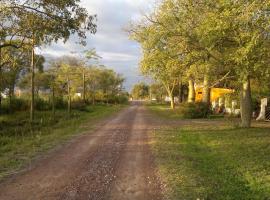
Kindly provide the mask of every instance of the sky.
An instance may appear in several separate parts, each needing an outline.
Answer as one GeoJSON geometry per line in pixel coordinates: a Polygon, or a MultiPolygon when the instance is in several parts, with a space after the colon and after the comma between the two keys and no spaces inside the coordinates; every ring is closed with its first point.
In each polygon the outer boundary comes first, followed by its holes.
{"type": "Polygon", "coordinates": [[[49,60],[56,57],[60,57],[64,55],[74,55],[74,52],[81,52],[84,50],[95,48],[97,52],[102,58],[99,63],[113,69],[118,73],[122,74],[126,79],[124,86],[129,92],[133,85],[141,81],[145,81],[145,78],[141,76],[138,69],[138,65],[141,55],[141,50],[139,44],[134,41],[129,40],[128,34],[124,30],[130,22],[139,20],[142,14],[149,13],[153,8],[154,0],[82,0],[83,7],[87,8],[89,14],[97,14],[97,33],[94,35],[88,35],[87,40],[87,46],[83,47],[76,43],[77,39],[73,37],[66,43],[59,42],[48,47],[42,48],[41,53],[49,60]]]}

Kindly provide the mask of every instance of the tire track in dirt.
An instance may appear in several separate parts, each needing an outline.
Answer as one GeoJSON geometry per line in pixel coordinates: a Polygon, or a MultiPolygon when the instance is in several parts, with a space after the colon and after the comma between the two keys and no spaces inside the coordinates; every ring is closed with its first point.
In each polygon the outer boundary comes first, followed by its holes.
{"type": "Polygon", "coordinates": [[[149,139],[147,133],[152,128],[149,123],[149,119],[144,108],[137,103],[120,112],[117,116],[95,131],[86,135],[82,136],[40,161],[31,169],[5,181],[0,184],[0,199],[7,200],[88,200],[124,199],[133,200],[137,199],[139,200],[162,199],[160,193],[160,185],[155,173],[153,158],[149,149],[148,143],[149,139]]]}

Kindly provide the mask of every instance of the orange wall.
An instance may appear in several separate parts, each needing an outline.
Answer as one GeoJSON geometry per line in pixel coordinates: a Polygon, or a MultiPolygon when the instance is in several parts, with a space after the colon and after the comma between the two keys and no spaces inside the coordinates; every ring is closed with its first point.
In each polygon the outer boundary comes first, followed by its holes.
{"type": "MultiPolygon", "coordinates": [[[[230,94],[234,92],[235,91],[231,89],[219,88],[212,88],[211,91],[211,102],[213,102],[217,100],[221,97],[226,94],[230,94]]],[[[202,87],[198,87],[197,89],[196,87],[196,99],[194,99],[198,102],[202,101],[203,92],[203,88],[202,87]]]]}

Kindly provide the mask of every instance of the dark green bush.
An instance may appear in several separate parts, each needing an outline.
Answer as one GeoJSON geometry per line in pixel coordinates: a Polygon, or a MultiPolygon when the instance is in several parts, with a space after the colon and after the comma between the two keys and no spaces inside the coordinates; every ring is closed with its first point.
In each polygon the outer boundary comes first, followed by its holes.
{"type": "Polygon", "coordinates": [[[5,113],[5,114],[16,111],[24,111],[29,110],[29,101],[25,100],[27,99],[16,98],[12,98],[11,101],[8,99],[4,99],[2,102],[1,106],[0,113],[5,113]]]}
{"type": "Polygon", "coordinates": [[[120,96],[115,96],[114,98],[114,102],[118,104],[127,104],[129,100],[128,96],[124,95],[118,95],[120,96]]]}
{"type": "Polygon", "coordinates": [[[11,109],[13,110],[20,111],[24,111],[29,110],[29,102],[26,100],[25,99],[13,98],[11,101],[11,109]]]}
{"type": "Polygon", "coordinates": [[[182,103],[177,110],[177,111],[182,118],[192,119],[203,118],[207,118],[210,113],[209,105],[205,103],[199,102],[195,102],[197,103],[182,103]]]}
{"type": "Polygon", "coordinates": [[[45,100],[46,99],[40,98],[36,98],[35,101],[35,109],[41,111],[46,111],[51,109],[51,106],[50,102],[45,100]]]}
{"type": "Polygon", "coordinates": [[[87,111],[87,104],[82,100],[75,100],[77,101],[73,101],[71,105],[72,109],[74,109],[82,111],[87,111]]]}
{"type": "MultiPolygon", "coordinates": [[[[127,104],[129,100],[129,97],[128,96],[124,94],[119,94],[121,95],[113,95],[109,96],[108,103],[111,104],[127,104]]],[[[105,99],[104,103],[107,103],[105,99]]]]}
{"type": "Polygon", "coordinates": [[[57,98],[55,98],[54,102],[55,100],[55,108],[58,109],[66,109],[67,107],[67,101],[63,100],[65,99],[61,97],[57,98]]]}

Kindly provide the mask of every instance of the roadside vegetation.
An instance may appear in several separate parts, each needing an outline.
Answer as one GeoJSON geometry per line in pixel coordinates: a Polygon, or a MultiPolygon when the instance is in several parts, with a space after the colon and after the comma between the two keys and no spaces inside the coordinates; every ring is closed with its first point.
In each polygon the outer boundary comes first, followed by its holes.
{"type": "Polygon", "coordinates": [[[153,112],[157,114],[162,117],[169,119],[192,119],[211,118],[224,118],[224,116],[222,115],[212,114],[205,103],[183,103],[176,106],[174,110],[170,109],[167,103],[146,103],[147,107],[153,112]]]}
{"type": "Polygon", "coordinates": [[[212,123],[207,127],[201,127],[197,124],[195,127],[191,123],[188,128],[170,129],[158,131],[154,133],[154,142],[153,147],[157,160],[157,164],[162,177],[166,184],[167,194],[169,198],[174,200],[181,199],[191,200],[196,199],[243,200],[251,199],[256,200],[268,199],[270,195],[270,185],[269,174],[270,168],[269,164],[270,144],[270,139],[269,128],[260,128],[242,129],[225,126],[216,126],[212,123]]]}
{"type": "Polygon", "coordinates": [[[55,118],[52,118],[51,111],[42,111],[36,112],[35,120],[31,125],[27,119],[28,113],[24,112],[19,112],[11,114],[1,115],[0,118],[0,179],[17,171],[26,165],[29,165],[33,159],[45,152],[77,135],[87,133],[93,129],[101,119],[107,117],[120,110],[124,106],[118,105],[104,105],[87,106],[82,110],[74,110],[70,116],[68,116],[65,110],[58,110],[56,113],[55,118]]]}
{"type": "Polygon", "coordinates": [[[95,34],[97,30],[96,15],[89,14],[87,10],[81,6],[80,0],[72,0],[50,1],[45,0],[33,1],[1,0],[0,5],[0,131],[0,178],[16,171],[29,162],[40,153],[53,147],[74,135],[82,133],[83,127],[87,126],[87,130],[91,129],[96,121],[112,114],[128,103],[128,96],[123,87],[124,77],[108,67],[100,64],[101,57],[97,54],[94,48],[89,49],[85,48],[88,35],[95,34]],[[56,42],[67,42],[71,37],[82,46],[82,51],[62,56],[55,55],[52,59],[37,53],[42,48],[56,42]]]}
{"type": "Polygon", "coordinates": [[[209,1],[201,0],[197,1],[181,0],[161,0],[156,6],[152,13],[145,15],[139,20],[132,23],[128,29],[131,39],[139,43],[143,51],[140,67],[141,73],[151,79],[153,83],[149,88],[149,96],[157,100],[164,99],[169,102],[172,109],[176,107],[175,102],[187,102],[193,104],[190,108],[190,112],[199,100],[211,109],[212,103],[219,106],[216,110],[221,112],[225,111],[225,107],[233,110],[237,109],[236,115],[241,115],[241,126],[247,128],[251,126],[251,121],[257,110],[262,98],[269,97],[270,92],[269,79],[269,53],[270,39],[269,34],[270,28],[269,1],[264,0],[246,1],[209,1]],[[213,93],[214,89],[227,90],[229,96],[219,95],[217,99],[213,93]],[[165,91],[165,95],[159,95],[161,91],[165,91]]]}

